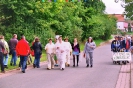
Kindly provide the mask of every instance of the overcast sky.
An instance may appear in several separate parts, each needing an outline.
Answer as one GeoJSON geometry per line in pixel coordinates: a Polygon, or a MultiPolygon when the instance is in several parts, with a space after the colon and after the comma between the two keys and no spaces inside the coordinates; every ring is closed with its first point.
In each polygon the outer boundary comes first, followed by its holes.
{"type": "Polygon", "coordinates": [[[124,8],[121,7],[121,1],[120,1],[117,3],[114,2],[114,0],[101,0],[105,3],[106,7],[106,12],[109,14],[122,14],[124,12],[124,8]]]}

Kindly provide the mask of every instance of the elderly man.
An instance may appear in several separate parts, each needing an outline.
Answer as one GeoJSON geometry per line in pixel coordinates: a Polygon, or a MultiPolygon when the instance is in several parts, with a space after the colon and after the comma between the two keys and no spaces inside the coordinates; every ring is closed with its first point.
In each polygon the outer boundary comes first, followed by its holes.
{"type": "Polygon", "coordinates": [[[58,39],[59,41],[55,44],[56,54],[57,57],[60,65],[60,69],[63,70],[64,70],[65,66],[66,58],[66,52],[67,50],[65,45],[66,43],[62,41],[62,37],[61,35],[58,39]]]}
{"type": "Polygon", "coordinates": [[[18,43],[16,47],[16,51],[18,56],[20,56],[20,63],[22,68],[22,72],[25,73],[26,64],[28,55],[30,52],[30,48],[26,40],[25,41],[25,36],[22,36],[20,41],[18,43]]]}
{"type": "Polygon", "coordinates": [[[12,65],[16,66],[17,57],[16,52],[16,46],[18,42],[17,38],[17,34],[14,34],[12,39],[9,41],[9,45],[10,53],[12,56],[10,64],[12,67],[12,65]]]}

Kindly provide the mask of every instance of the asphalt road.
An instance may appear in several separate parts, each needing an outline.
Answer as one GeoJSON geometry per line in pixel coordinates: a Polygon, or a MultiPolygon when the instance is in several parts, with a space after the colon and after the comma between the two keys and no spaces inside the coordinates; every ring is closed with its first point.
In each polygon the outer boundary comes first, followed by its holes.
{"type": "Polygon", "coordinates": [[[8,76],[0,78],[0,88],[115,88],[116,83],[118,78],[120,67],[120,65],[113,65],[112,61],[111,59],[112,55],[110,51],[110,44],[106,45],[96,48],[94,52],[94,67],[92,68],[86,68],[86,64],[85,60],[79,63],[79,67],[72,67],[72,62],[70,67],[66,67],[64,71],[61,71],[58,66],[55,69],[51,70],[46,70],[46,65],[40,66],[42,67],[38,69],[38,68],[27,70],[26,73],[21,73],[21,72],[8,76]]]}

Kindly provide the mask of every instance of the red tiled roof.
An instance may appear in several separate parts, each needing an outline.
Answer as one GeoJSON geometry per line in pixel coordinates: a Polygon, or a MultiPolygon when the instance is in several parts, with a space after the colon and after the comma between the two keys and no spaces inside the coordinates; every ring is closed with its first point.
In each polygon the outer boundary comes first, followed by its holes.
{"type": "Polygon", "coordinates": [[[113,14],[117,19],[118,22],[125,21],[124,19],[124,15],[122,14],[113,14]]]}

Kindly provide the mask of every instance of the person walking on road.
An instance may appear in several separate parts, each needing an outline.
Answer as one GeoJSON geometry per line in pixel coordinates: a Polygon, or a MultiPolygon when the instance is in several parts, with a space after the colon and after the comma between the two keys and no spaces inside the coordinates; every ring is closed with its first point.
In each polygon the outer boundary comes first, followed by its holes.
{"type": "Polygon", "coordinates": [[[33,47],[35,58],[35,62],[34,65],[35,63],[34,69],[35,67],[40,68],[40,60],[42,53],[42,46],[38,37],[36,37],[35,42],[33,45],[33,47]]]}
{"type": "Polygon", "coordinates": [[[12,56],[10,63],[11,67],[12,65],[15,66],[16,66],[17,57],[16,50],[16,46],[18,42],[17,38],[17,34],[14,34],[13,37],[9,42],[9,47],[10,53],[12,56]]]}
{"type": "Polygon", "coordinates": [[[30,46],[29,46],[27,41],[25,40],[25,36],[22,36],[20,41],[19,39],[18,45],[17,43],[16,47],[16,51],[18,56],[20,56],[20,62],[23,74],[24,72],[25,74],[26,65],[27,59],[30,52],[30,46]]]}
{"type": "Polygon", "coordinates": [[[72,43],[73,56],[73,67],[75,67],[75,60],[77,57],[77,65],[78,67],[79,58],[80,50],[80,46],[78,42],[77,43],[77,38],[75,38],[74,41],[74,43],[72,43]],[[76,58],[75,59],[75,57],[76,57],[76,58]]]}
{"type": "Polygon", "coordinates": [[[84,54],[84,58],[86,55],[86,62],[87,66],[85,67],[89,67],[90,64],[90,67],[93,67],[93,52],[96,47],[96,45],[92,38],[93,37],[89,37],[87,42],[85,43],[84,54]]]}
{"type": "Polygon", "coordinates": [[[129,52],[131,46],[131,42],[130,37],[126,37],[125,41],[124,39],[122,43],[123,49],[125,49],[126,52],[129,52]]]}
{"type": "Polygon", "coordinates": [[[4,46],[5,49],[3,58],[4,68],[8,68],[7,64],[8,65],[9,52],[9,48],[8,44],[5,40],[3,34],[1,37],[1,41],[3,42],[4,46]]]}
{"type": "Polygon", "coordinates": [[[62,41],[62,36],[60,36],[58,40],[60,40],[55,44],[56,54],[56,55],[58,59],[58,61],[60,65],[60,69],[63,70],[65,69],[66,56],[66,52],[67,50],[66,49],[65,42],[62,41]]]}
{"type": "Polygon", "coordinates": [[[66,66],[68,66],[69,68],[70,64],[70,56],[72,51],[72,47],[70,43],[69,41],[68,43],[68,38],[67,37],[64,39],[66,44],[65,43],[66,47],[67,51],[68,50],[66,53],[66,66]]]}
{"type": "MultiPolygon", "coordinates": [[[[5,50],[4,45],[2,41],[0,41],[0,62],[1,72],[4,73],[5,73],[3,61],[3,51],[5,50]]],[[[2,39],[2,36],[0,36],[0,39],[2,39]]]]}
{"type": "Polygon", "coordinates": [[[55,61],[54,60],[55,46],[52,42],[52,39],[50,37],[49,42],[50,43],[46,44],[45,48],[47,56],[47,60],[48,64],[47,70],[53,69],[54,67],[55,61]]]}

